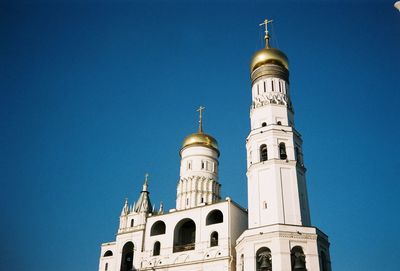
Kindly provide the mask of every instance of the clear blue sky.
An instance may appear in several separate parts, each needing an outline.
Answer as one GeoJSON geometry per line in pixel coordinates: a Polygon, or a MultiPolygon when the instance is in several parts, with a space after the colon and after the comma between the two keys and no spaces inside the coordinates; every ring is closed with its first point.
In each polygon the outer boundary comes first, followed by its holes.
{"type": "Polygon", "coordinates": [[[366,2],[322,1],[305,2],[261,1],[232,2],[186,1],[173,2],[93,1],[59,1],[37,2],[3,1],[0,5],[0,84],[1,100],[0,167],[1,193],[0,265],[5,269],[41,271],[97,270],[100,244],[114,239],[124,198],[128,197],[131,202],[137,199],[145,172],[150,172],[151,199],[155,203],[163,200],[167,208],[173,208],[179,171],[179,149],[183,138],[196,130],[197,115],[195,110],[200,104],[206,107],[204,129],[220,141],[220,178],[224,197],[229,196],[247,208],[245,139],[249,131],[250,82],[249,63],[252,54],[262,47],[262,33],[258,25],[265,17],[274,18],[272,42],[287,54],[290,60],[291,90],[297,128],[303,136],[312,223],[330,236],[333,269],[339,271],[378,270],[398,270],[400,254],[399,228],[400,222],[400,151],[399,142],[400,14],[393,6],[393,1],[366,2]]]}

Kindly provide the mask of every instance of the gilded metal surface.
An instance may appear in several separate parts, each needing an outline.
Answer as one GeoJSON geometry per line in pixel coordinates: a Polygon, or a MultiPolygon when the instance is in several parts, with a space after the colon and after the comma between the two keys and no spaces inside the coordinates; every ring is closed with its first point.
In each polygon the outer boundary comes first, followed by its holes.
{"type": "Polygon", "coordinates": [[[201,145],[209,147],[214,149],[219,153],[217,140],[211,136],[204,133],[195,133],[190,135],[185,138],[182,145],[182,149],[188,146],[195,145],[201,145]]]}
{"type": "Polygon", "coordinates": [[[262,66],[256,69],[251,73],[251,77],[253,84],[256,83],[259,78],[264,77],[273,77],[280,78],[286,81],[287,82],[289,82],[289,71],[285,68],[281,66],[277,65],[270,65],[266,66],[262,66]]]}
{"type": "Polygon", "coordinates": [[[250,68],[251,72],[252,72],[257,68],[265,64],[271,63],[272,64],[276,64],[282,66],[288,70],[289,69],[289,65],[287,56],[281,51],[277,49],[273,48],[265,48],[261,50],[257,52],[256,52],[252,58],[250,68]]]}

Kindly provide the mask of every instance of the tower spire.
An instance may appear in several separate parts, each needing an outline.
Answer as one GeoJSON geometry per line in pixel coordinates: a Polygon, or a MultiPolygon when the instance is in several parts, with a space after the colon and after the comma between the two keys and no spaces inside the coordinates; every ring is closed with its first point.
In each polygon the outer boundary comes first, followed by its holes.
{"type": "Polygon", "coordinates": [[[259,26],[265,25],[265,38],[264,36],[265,42],[265,48],[270,48],[270,37],[268,29],[268,24],[273,22],[273,20],[271,20],[265,19],[263,23],[259,24],[259,26]]]}
{"type": "Polygon", "coordinates": [[[205,107],[201,106],[196,110],[199,112],[199,126],[198,133],[203,133],[202,120],[202,112],[204,111],[205,107]]]}

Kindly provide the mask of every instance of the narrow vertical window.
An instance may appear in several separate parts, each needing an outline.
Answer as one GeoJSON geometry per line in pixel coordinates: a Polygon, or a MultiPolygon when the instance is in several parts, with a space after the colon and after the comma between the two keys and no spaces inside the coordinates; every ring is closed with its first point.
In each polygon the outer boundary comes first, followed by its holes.
{"type": "Polygon", "coordinates": [[[105,271],[109,270],[108,269],[108,263],[105,263],[105,271]]]}
{"type": "Polygon", "coordinates": [[[274,91],[274,81],[273,80],[271,81],[272,91],[274,91]]]}
{"type": "Polygon", "coordinates": [[[281,160],[285,160],[287,157],[286,149],[285,145],[286,144],[282,142],[282,143],[279,144],[279,152],[280,158],[281,160]]]}
{"type": "Polygon", "coordinates": [[[217,232],[213,232],[210,237],[210,247],[218,246],[218,234],[217,232]]]}
{"type": "Polygon", "coordinates": [[[186,204],[189,205],[189,199],[187,197],[186,204]]]}
{"type": "Polygon", "coordinates": [[[131,219],[130,223],[130,227],[133,227],[134,225],[134,219],[131,219]]]}
{"type": "Polygon", "coordinates": [[[265,81],[263,82],[264,88],[264,92],[266,92],[266,85],[265,81]]]}
{"type": "Polygon", "coordinates": [[[201,169],[204,169],[205,167],[204,161],[202,161],[201,164],[201,169]]]}
{"type": "Polygon", "coordinates": [[[153,252],[153,256],[157,256],[160,255],[160,246],[161,246],[159,241],[158,241],[154,243],[153,252]]]}
{"type": "Polygon", "coordinates": [[[279,92],[282,92],[282,83],[283,82],[279,81],[279,92]]]}
{"type": "Polygon", "coordinates": [[[259,95],[259,84],[257,84],[257,95],[259,95]]]}
{"type": "Polygon", "coordinates": [[[260,146],[260,162],[268,160],[268,155],[267,146],[264,144],[260,146]]]}

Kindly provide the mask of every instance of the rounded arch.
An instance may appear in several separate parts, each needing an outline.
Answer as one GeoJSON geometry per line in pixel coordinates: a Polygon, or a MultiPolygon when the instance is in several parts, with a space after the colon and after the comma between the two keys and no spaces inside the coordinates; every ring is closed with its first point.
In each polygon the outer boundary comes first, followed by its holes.
{"type": "Polygon", "coordinates": [[[224,222],[223,221],[223,214],[220,210],[216,209],[208,213],[207,217],[206,218],[206,225],[210,225],[220,223],[224,222]]]}
{"type": "Polygon", "coordinates": [[[210,247],[218,246],[219,241],[219,237],[218,232],[215,231],[211,233],[210,238],[210,247]]]}
{"type": "Polygon", "coordinates": [[[150,233],[150,236],[161,235],[161,234],[165,234],[166,230],[166,226],[164,222],[160,220],[159,220],[152,225],[150,233]]]}
{"type": "Polygon", "coordinates": [[[157,241],[154,243],[153,250],[153,256],[157,256],[161,254],[160,253],[161,245],[159,241],[157,241]]]}
{"type": "Polygon", "coordinates": [[[268,160],[268,153],[267,146],[266,144],[262,144],[260,147],[260,162],[268,160]]]}
{"type": "Polygon", "coordinates": [[[279,145],[279,155],[281,160],[283,160],[287,159],[287,156],[285,143],[281,142],[279,145]]]}
{"type": "Polygon", "coordinates": [[[131,242],[127,242],[123,247],[122,251],[121,266],[120,271],[128,271],[132,270],[133,266],[134,250],[134,244],[131,242]]]}
{"type": "Polygon", "coordinates": [[[111,250],[107,250],[104,254],[103,257],[108,257],[113,256],[113,252],[111,250]]]}
{"type": "Polygon", "coordinates": [[[256,270],[265,271],[271,271],[272,269],[272,259],[271,250],[267,247],[262,247],[258,249],[256,253],[256,270]]]}
{"type": "Polygon", "coordinates": [[[174,230],[174,241],[173,252],[178,252],[182,251],[193,250],[195,249],[196,227],[195,223],[192,219],[186,218],[178,222],[174,230]]]}
{"type": "Polygon", "coordinates": [[[292,271],[306,271],[306,257],[301,246],[296,246],[291,249],[291,263],[292,271]]]}

